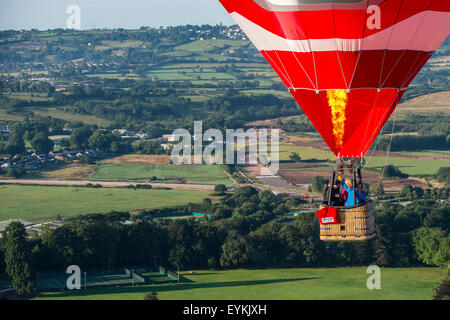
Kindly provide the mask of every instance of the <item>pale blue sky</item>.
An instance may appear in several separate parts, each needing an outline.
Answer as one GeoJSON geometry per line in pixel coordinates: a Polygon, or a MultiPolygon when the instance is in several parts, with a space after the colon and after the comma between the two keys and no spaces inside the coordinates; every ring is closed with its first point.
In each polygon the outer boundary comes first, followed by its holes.
{"type": "Polygon", "coordinates": [[[43,30],[57,28],[66,28],[66,21],[70,15],[66,13],[68,5],[79,5],[81,12],[81,29],[91,29],[95,23],[96,28],[117,28],[134,29],[144,26],[156,27],[191,24],[195,25],[208,24],[214,25],[221,23],[228,25],[233,24],[233,21],[226,11],[217,0],[0,0],[0,30],[17,29],[29,29],[33,28],[43,30]]]}

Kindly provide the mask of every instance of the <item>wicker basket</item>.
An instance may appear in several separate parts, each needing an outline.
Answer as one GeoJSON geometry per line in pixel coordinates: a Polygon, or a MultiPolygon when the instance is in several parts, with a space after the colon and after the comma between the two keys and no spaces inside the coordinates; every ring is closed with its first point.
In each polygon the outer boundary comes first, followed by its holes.
{"type": "MultiPolygon", "coordinates": [[[[349,207],[337,207],[341,223],[335,224],[320,225],[320,239],[324,241],[362,241],[370,239],[374,237],[376,232],[375,227],[374,206],[373,202],[369,201],[360,205],[349,207]]],[[[324,205],[319,208],[325,207],[324,205]]]]}

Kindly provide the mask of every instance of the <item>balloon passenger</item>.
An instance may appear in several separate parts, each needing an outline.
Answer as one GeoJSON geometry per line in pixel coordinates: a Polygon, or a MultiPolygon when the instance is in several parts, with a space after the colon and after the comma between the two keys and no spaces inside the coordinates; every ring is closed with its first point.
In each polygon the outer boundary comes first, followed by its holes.
{"type": "Polygon", "coordinates": [[[330,194],[331,191],[331,200],[329,204],[331,206],[340,206],[341,204],[340,191],[340,187],[337,181],[333,184],[333,186],[328,185],[328,189],[326,194],[326,198],[327,197],[325,201],[328,201],[330,194]]]}
{"type": "Polygon", "coordinates": [[[339,206],[341,205],[340,194],[340,187],[339,185],[336,181],[332,187],[330,184],[325,184],[322,193],[323,201],[329,205],[332,206],[339,206]],[[328,202],[330,198],[330,191],[331,193],[331,201],[329,204],[328,202]]]}
{"type": "Polygon", "coordinates": [[[341,195],[341,206],[344,206],[348,198],[348,193],[345,188],[342,188],[341,195]]]}
{"type": "Polygon", "coordinates": [[[340,181],[342,185],[347,192],[347,199],[345,203],[345,206],[353,206],[365,201],[369,200],[368,199],[364,194],[355,188],[354,188],[352,183],[350,179],[345,179],[347,180],[339,179],[342,181],[340,181]],[[356,192],[356,197],[354,197],[354,192],[356,192]],[[356,199],[356,203],[355,204],[354,198],[356,199]]]}

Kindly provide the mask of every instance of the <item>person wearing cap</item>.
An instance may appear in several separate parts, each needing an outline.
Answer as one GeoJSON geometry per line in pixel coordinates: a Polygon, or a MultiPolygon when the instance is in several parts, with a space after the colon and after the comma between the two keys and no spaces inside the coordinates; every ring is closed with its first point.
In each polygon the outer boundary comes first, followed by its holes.
{"type": "Polygon", "coordinates": [[[345,203],[345,206],[353,206],[365,201],[369,200],[368,199],[364,194],[355,188],[354,187],[352,183],[351,179],[347,178],[345,181],[339,176],[338,178],[343,187],[347,192],[347,199],[345,203]],[[354,192],[356,192],[356,193],[354,197],[354,192]],[[356,199],[356,204],[355,202],[356,199]]]}

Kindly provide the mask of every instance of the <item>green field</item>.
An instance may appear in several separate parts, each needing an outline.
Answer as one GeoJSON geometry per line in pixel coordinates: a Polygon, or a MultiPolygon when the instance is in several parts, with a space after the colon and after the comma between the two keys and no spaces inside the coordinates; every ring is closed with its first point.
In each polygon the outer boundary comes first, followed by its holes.
{"type": "Polygon", "coordinates": [[[439,151],[432,151],[412,152],[400,152],[403,154],[415,156],[420,157],[425,157],[444,158],[450,160],[450,150],[441,150],[439,151]]]}
{"type": "Polygon", "coordinates": [[[107,40],[103,40],[102,42],[103,46],[110,48],[122,48],[133,47],[135,48],[140,46],[144,43],[142,41],[136,40],[127,40],[121,41],[107,40]]]}
{"type": "MultiPolygon", "coordinates": [[[[147,292],[154,291],[158,293],[158,298],[162,300],[337,300],[341,299],[348,300],[408,300],[431,299],[433,294],[433,290],[439,282],[441,274],[439,268],[391,268],[381,269],[381,290],[369,290],[366,285],[367,280],[370,275],[366,273],[366,268],[360,268],[312,269],[276,269],[248,270],[244,269],[224,271],[195,271],[191,273],[181,272],[183,279],[182,283],[151,284],[140,286],[136,286],[89,289],[85,292],[66,291],[62,292],[48,292],[39,294],[35,299],[78,299],[101,300],[142,300],[147,292]]],[[[143,275],[155,281],[160,277],[153,273],[143,275]]]]}
{"type": "Polygon", "coordinates": [[[232,182],[225,173],[219,166],[215,165],[165,165],[139,164],[124,163],[122,164],[100,163],[89,179],[100,180],[147,180],[153,177],[157,177],[160,181],[176,182],[181,179],[184,182],[195,184],[231,184],[232,182]]]}
{"type": "MultiPolygon", "coordinates": [[[[42,117],[50,117],[66,121],[80,121],[86,124],[95,125],[99,125],[105,127],[110,125],[111,121],[91,115],[77,114],[67,113],[61,110],[59,110],[53,107],[46,108],[35,106],[37,107],[30,107],[23,109],[26,111],[42,117]]],[[[0,110],[0,120],[9,121],[22,121],[27,115],[27,113],[12,113],[8,114],[6,111],[0,110]]]]}
{"type": "Polygon", "coordinates": [[[111,121],[104,119],[91,115],[75,114],[67,113],[61,110],[54,108],[37,108],[32,111],[38,115],[45,117],[49,116],[54,118],[61,119],[67,121],[80,121],[86,124],[105,126],[111,125],[111,121]]]}
{"type": "Polygon", "coordinates": [[[318,159],[319,160],[333,160],[336,158],[332,152],[328,150],[324,150],[317,148],[298,146],[292,144],[286,143],[281,142],[279,146],[279,156],[280,160],[289,160],[289,155],[294,152],[298,153],[302,160],[318,159]]]}
{"type": "Polygon", "coordinates": [[[410,158],[394,157],[392,156],[388,158],[380,156],[376,157],[375,156],[371,158],[366,156],[366,164],[367,168],[382,169],[386,163],[386,165],[391,164],[395,166],[402,172],[411,175],[431,174],[435,174],[441,167],[446,167],[450,166],[450,161],[446,160],[441,160],[419,159],[410,158]]]}
{"type": "Polygon", "coordinates": [[[142,209],[166,207],[181,205],[191,202],[201,202],[211,192],[203,190],[178,190],[144,189],[110,188],[99,188],[42,186],[0,185],[0,221],[17,218],[33,221],[43,221],[50,218],[55,218],[58,214],[62,217],[68,217],[92,213],[104,213],[112,211],[129,211],[137,209],[142,209]]]}
{"type": "Polygon", "coordinates": [[[25,100],[30,101],[47,101],[51,100],[44,94],[40,93],[20,92],[12,92],[5,95],[8,96],[6,97],[13,99],[25,100]]]}
{"type": "Polygon", "coordinates": [[[180,50],[184,50],[194,52],[203,53],[207,50],[213,49],[214,47],[223,48],[227,47],[234,48],[239,48],[247,44],[246,42],[238,40],[224,40],[219,39],[215,40],[199,40],[191,42],[187,44],[179,45],[173,49],[180,50]]]}

